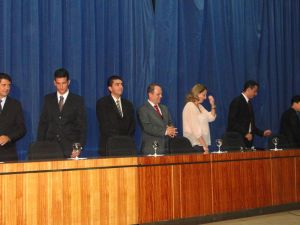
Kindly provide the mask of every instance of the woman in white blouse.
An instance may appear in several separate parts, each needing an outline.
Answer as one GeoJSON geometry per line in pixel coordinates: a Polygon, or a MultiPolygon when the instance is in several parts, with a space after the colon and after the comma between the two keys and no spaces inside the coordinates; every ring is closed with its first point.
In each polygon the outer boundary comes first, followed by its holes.
{"type": "Polygon", "coordinates": [[[216,107],[215,102],[213,96],[208,97],[211,107],[211,112],[208,111],[201,105],[207,97],[207,89],[204,85],[200,84],[196,84],[190,91],[186,97],[186,104],[183,110],[182,116],[183,122],[183,136],[188,138],[195,150],[203,151],[208,154],[209,150],[208,146],[211,144],[210,135],[209,122],[215,121],[216,115],[216,107]]]}

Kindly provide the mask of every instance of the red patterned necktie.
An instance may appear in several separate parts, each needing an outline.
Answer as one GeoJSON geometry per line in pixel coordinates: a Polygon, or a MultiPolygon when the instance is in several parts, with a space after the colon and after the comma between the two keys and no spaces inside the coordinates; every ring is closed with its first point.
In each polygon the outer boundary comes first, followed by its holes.
{"type": "Polygon", "coordinates": [[[155,110],[162,119],[162,115],[157,105],[154,105],[154,108],[155,110]]]}

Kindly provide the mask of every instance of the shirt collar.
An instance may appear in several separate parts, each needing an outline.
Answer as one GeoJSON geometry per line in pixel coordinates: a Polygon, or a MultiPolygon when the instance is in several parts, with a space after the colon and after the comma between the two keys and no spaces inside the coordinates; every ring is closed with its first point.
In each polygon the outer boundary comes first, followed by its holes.
{"type": "Polygon", "coordinates": [[[7,96],[6,96],[2,98],[1,101],[2,106],[4,106],[5,102],[6,102],[7,96]]]}
{"type": "Polygon", "coordinates": [[[68,96],[69,92],[69,90],[68,90],[62,95],[58,92],[57,91],[57,96],[58,102],[60,100],[60,96],[63,96],[64,100],[64,102],[65,102],[68,96]]]}
{"type": "Polygon", "coordinates": [[[243,93],[242,94],[248,104],[249,101],[249,98],[243,93]]]}
{"type": "MultiPolygon", "coordinates": [[[[153,107],[156,105],[148,99],[149,104],[153,107]]],[[[158,104],[157,105],[158,107],[158,104]]]]}
{"type": "Polygon", "coordinates": [[[117,98],[119,99],[116,98],[112,95],[111,95],[114,101],[116,102],[118,99],[121,103],[121,97],[117,98]]]}

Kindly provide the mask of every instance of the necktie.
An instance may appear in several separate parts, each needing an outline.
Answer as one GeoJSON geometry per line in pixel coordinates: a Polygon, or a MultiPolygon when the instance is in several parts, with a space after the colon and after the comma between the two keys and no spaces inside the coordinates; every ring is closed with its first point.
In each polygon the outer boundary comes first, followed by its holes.
{"type": "Polygon", "coordinates": [[[62,96],[60,96],[59,103],[58,102],[60,113],[62,111],[64,103],[64,97],[62,96]]]}
{"type": "Polygon", "coordinates": [[[154,108],[155,110],[162,119],[162,115],[160,111],[159,110],[158,106],[156,105],[154,105],[154,108]]]}
{"type": "Polygon", "coordinates": [[[2,112],[2,103],[1,105],[2,101],[1,99],[0,102],[0,115],[2,112]]]}
{"type": "Polygon", "coordinates": [[[120,102],[119,100],[116,100],[116,105],[119,113],[122,118],[123,116],[123,114],[121,109],[120,102]]]}

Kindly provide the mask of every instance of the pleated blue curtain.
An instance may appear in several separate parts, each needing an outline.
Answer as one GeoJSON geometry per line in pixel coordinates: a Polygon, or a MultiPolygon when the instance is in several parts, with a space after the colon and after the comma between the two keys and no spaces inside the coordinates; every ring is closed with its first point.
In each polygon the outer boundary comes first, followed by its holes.
{"type": "MultiPolygon", "coordinates": [[[[232,99],[241,93],[245,80],[254,79],[260,83],[259,95],[255,98],[254,103],[257,124],[263,129],[270,128],[274,133],[278,132],[281,113],[289,107],[292,95],[299,94],[300,76],[299,55],[300,51],[299,42],[299,24],[300,20],[299,7],[299,1],[290,0],[286,1],[260,0],[245,1],[233,0],[184,0],[180,1],[156,0],[155,29],[156,34],[155,45],[156,75],[165,86],[165,100],[171,108],[178,127],[182,130],[181,114],[184,103],[184,97],[190,88],[197,82],[203,83],[208,87],[209,93],[216,97],[218,118],[211,126],[212,140],[222,136],[226,129],[229,105],[232,99]]],[[[255,145],[264,148],[267,144],[266,139],[256,138],[255,145]]]]}
{"type": "MultiPolygon", "coordinates": [[[[18,144],[21,158],[25,158],[28,144],[35,140],[38,121],[44,95],[53,91],[53,73],[57,67],[66,67],[71,75],[71,90],[85,98],[88,115],[88,137],[86,149],[86,155],[96,154],[99,134],[95,111],[96,100],[107,94],[106,80],[109,75],[117,73],[124,77],[125,89],[124,96],[133,102],[137,109],[146,99],[146,87],[151,82],[159,82],[163,87],[163,103],[168,105],[176,125],[182,134],[182,120],[181,116],[185,96],[189,89],[197,82],[205,84],[212,95],[216,97],[218,118],[211,126],[212,139],[219,137],[226,131],[228,109],[231,100],[241,93],[244,82],[248,79],[256,79],[261,85],[259,95],[253,100],[257,123],[262,128],[271,128],[275,133],[278,131],[280,115],[288,107],[292,95],[299,94],[300,74],[300,3],[296,0],[253,0],[249,1],[227,0],[155,0],[155,13],[151,0],[1,0],[0,5],[1,18],[0,23],[0,71],[11,73],[13,80],[13,87],[11,95],[22,102],[26,118],[27,134],[18,144]]],[[[255,144],[262,147],[266,145],[265,139],[257,138],[255,144]]],[[[139,144],[140,138],[139,127],[137,127],[136,139],[139,144]]]]}
{"type": "Polygon", "coordinates": [[[139,106],[143,103],[146,95],[145,91],[148,83],[153,80],[154,68],[154,28],[152,0],[139,1],[131,0],[48,0],[44,1],[34,0],[1,0],[0,5],[1,18],[0,25],[1,32],[0,41],[0,70],[11,74],[14,84],[11,95],[22,102],[26,119],[27,134],[18,144],[20,158],[25,158],[28,146],[36,137],[36,132],[44,95],[54,91],[53,80],[53,74],[56,68],[64,67],[69,70],[71,78],[70,90],[84,97],[88,114],[88,137],[86,149],[86,155],[94,155],[97,150],[99,133],[95,109],[97,99],[107,94],[106,79],[112,74],[118,74],[124,77],[125,89],[124,96],[139,106]]]}

